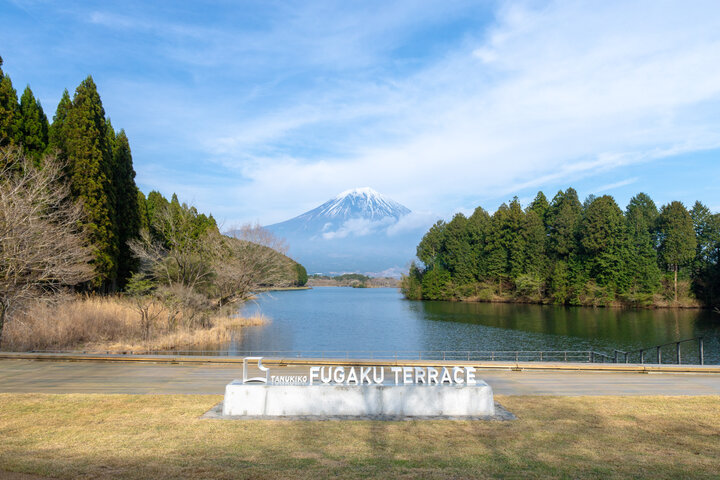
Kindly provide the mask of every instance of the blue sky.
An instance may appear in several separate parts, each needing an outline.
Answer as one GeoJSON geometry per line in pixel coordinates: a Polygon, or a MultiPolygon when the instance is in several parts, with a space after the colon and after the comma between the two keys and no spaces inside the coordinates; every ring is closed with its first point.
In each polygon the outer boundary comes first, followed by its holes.
{"type": "Polygon", "coordinates": [[[315,2],[231,1],[197,2],[58,2],[0,0],[0,54],[18,91],[29,84],[51,117],[64,88],[72,91],[85,76],[92,73],[114,127],[124,128],[130,137],[139,188],[177,194],[203,211],[210,211],[227,227],[250,221],[267,224],[293,217],[352,187],[370,186],[420,213],[417,221],[482,206],[491,211],[517,194],[525,204],[542,188],[550,198],[559,189],[574,186],[581,196],[612,194],[623,209],[632,195],[644,190],[660,205],[676,199],[689,205],[698,199],[720,212],[720,4],[715,1],[470,2],[360,1],[315,2]]]}

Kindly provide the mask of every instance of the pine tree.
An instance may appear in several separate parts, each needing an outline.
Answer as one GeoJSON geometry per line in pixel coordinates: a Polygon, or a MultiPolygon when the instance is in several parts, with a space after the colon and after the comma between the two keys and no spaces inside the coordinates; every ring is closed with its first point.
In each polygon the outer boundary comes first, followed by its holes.
{"type": "Polygon", "coordinates": [[[679,268],[691,261],[695,257],[697,243],[692,220],[687,210],[681,202],[675,201],[662,207],[658,223],[660,239],[660,256],[669,269],[674,272],[674,298],[677,302],[677,281],[679,268]]]}
{"type": "Polygon", "coordinates": [[[78,198],[84,206],[87,217],[86,228],[95,251],[94,265],[98,279],[94,286],[112,290],[116,279],[118,250],[114,208],[115,201],[112,186],[112,152],[108,145],[107,130],[104,110],[94,80],[89,75],[77,88],[63,128],[65,139],[65,150],[68,158],[71,190],[74,197],[78,198]]]}
{"type": "Polygon", "coordinates": [[[458,285],[464,285],[473,282],[475,279],[476,265],[474,264],[472,250],[467,225],[468,219],[461,213],[457,213],[447,225],[444,232],[443,241],[440,254],[440,262],[451,275],[454,281],[458,285]]]}
{"type": "Polygon", "coordinates": [[[704,299],[706,303],[712,304],[720,288],[714,275],[718,268],[720,257],[720,214],[713,215],[707,206],[697,200],[690,212],[697,241],[696,253],[692,263],[693,286],[699,297],[704,299]]]}
{"type": "Polygon", "coordinates": [[[526,212],[533,211],[538,217],[542,221],[543,225],[546,225],[547,216],[550,208],[550,205],[546,197],[542,191],[539,191],[535,198],[526,209],[526,212]]]}
{"type": "Polygon", "coordinates": [[[20,136],[20,120],[21,120],[16,90],[13,87],[10,77],[3,73],[1,69],[3,62],[0,56],[0,147],[10,144],[17,144],[20,136]]]}
{"type": "Polygon", "coordinates": [[[468,238],[471,248],[472,262],[475,267],[474,275],[477,279],[486,277],[487,261],[484,248],[490,227],[491,219],[490,215],[481,207],[477,207],[473,213],[468,219],[467,226],[468,234],[468,238]]]}
{"type": "Polygon", "coordinates": [[[605,195],[591,200],[585,209],[579,230],[579,238],[589,269],[590,276],[600,285],[611,287],[612,291],[625,292],[627,285],[625,265],[627,258],[626,224],[622,211],[611,196],[605,195]]]}
{"type": "Polygon", "coordinates": [[[629,280],[634,290],[641,293],[650,294],[656,292],[659,286],[661,274],[658,264],[658,259],[656,247],[656,227],[658,212],[654,202],[648,195],[641,193],[631,199],[626,210],[626,221],[627,225],[629,250],[628,267],[629,280]]]}
{"type": "Polygon", "coordinates": [[[20,138],[26,153],[38,160],[46,150],[48,145],[48,121],[40,103],[34,96],[29,86],[27,86],[20,100],[20,138]]]}
{"type": "Polygon", "coordinates": [[[577,248],[577,230],[581,217],[582,209],[576,191],[569,187],[565,192],[560,191],[553,199],[547,214],[548,236],[548,247],[549,253],[559,259],[567,259],[577,248]]]}
{"type": "Polygon", "coordinates": [[[416,254],[418,258],[428,269],[433,268],[438,261],[438,257],[442,246],[446,224],[444,221],[440,220],[433,225],[423,237],[417,247],[416,254]]]}
{"type": "Polygon", "coordinates": [[[68,115],[72,107],[72,102],[67,89],[65,89],[57,108],[51,125],[49,131],[49,150],[63,160],[67,160],[66,149],[67,151],[65,129],[68,115]]]}
{"type": "Polygon", "coordinates": [[[546,231],[542,219],[536,210],[531,209],[527,211],[521,232],[524,248],[524,272],[533,274],[539,276],[543,274],[546,268],[546,258],[545,245],[546,231]]]}
{"type": "Polygon", "coordinates": [[[128,245],[128,241],[138,237],[140,231],[142,220],[138,200],[138,190],[134,180],[135,174],[132,163],[132,157],[128,139],[125,133],[123,129],[115,136],[113,135],[114,150],[113,161],[114,176],[113,180],[116,199],[115,210],[118,233],[118,246],[119,250],[118,263],[118,278],[121,288],[133,272],[137,265],[132,256],[128,245]]]}
{"type": "Polygon", "coordinates": [[[141,230],[149,230],[150,222],[148,213],[147,200],[143,192],[138,189],[137,194],[138,216],[140,220],[140,226],[141,230]]]}

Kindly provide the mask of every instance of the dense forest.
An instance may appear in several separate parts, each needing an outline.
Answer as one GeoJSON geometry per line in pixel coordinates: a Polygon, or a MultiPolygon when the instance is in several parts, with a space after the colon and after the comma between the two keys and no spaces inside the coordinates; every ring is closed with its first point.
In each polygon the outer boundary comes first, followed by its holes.
{"type": "Polygon", "coordinates": [[[169,200],[154,190],[146,196],[136,186],[130,143],[124,130],[115,130],[105,112],[96,84],[90,75],[80,83],[72,96],[65,89],[51,122],[28,85],[19,98],[10,78],[2,69],[3,63],[0,57],[0,198],[3,207],[0,218],[0,336],[6,315],[22,310],[35,297],[62,289],[101,294],[124,292],[154,301],[197,303],[199,295],[208,311],[245,299],[254,288],[270,285],[305,284],[306,275],[304,268],[284,255],[283,245],[258,226],[248,225],[236,230],[232,238],[221,234],[215,219],[179,201],[176,194],[169,200]],[[49,240],[64,247],[54,249],[49,240]]]}
{"type": "Polygon", "coordinates": [[[469,218],[457,213],[450,222],[438,221],[424,236],[417,248],[417,256],[422,264],[413,264],[403,280],[403,292],[407,298],[433,300],[509,301],[572,305],[681,306],[719,305],[720,299],[720,214],[714,214],[698,200],[689,211],[681,202],[674,201],[659,208],[648,195],[641,193],[632,198],[623,212],[612,196],[589,197],[581,204],[575,189],[559,191],[550,202],[541,191],[524,210],[516,197],[508,204],[502,204],[492,216],[479,206],[469,218]]]}

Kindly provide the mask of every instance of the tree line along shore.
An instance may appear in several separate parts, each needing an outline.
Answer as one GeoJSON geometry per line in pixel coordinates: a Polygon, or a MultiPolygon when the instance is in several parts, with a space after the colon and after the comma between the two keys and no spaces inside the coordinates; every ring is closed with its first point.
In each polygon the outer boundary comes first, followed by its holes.
{"type": "Polygon", "coordinates": [[[105,112],[93,77],[89,76],[79,84],[72,97],[65,89],[51,122],[28,85],[19,99],[0,59],[0,349],[63,349],[94,345],[98,348],[173,348],[227,340],[228,332],[236,327],[263,321],[236,319],[236,307],[260,288],[303,285],[308,277],[303,267],[285,255],[287,246],[257,225],[244,225],[223,236],[214,218],[182,202],[173,194],[170,200],[155,190],[146,196],[137,188],[130,144],[125,130],[115,130],[105,112]],[[48,321],[49,308],[56,314],[48,321]]]}
{"type": "Polygon", "coordinates": [[[558,192],[550,202],[541,191],[524,209],[516,197],[491,215],[479,206],[469,218],[459,213],[448,222],[439,221],[428,230],[417,247],[417,256],[422,263],[413,263],[402,282],[402,291],[409,299],[544,303],[564,305],[648,307],[715,307],[720,304],[720,216],[698,200],[689,211],[680,201],[673,201],[659,208],[647,194],[641,193],[633,197],[623,212],[611,195],[590,196],[581,204],[575,189],[558,192]]]}

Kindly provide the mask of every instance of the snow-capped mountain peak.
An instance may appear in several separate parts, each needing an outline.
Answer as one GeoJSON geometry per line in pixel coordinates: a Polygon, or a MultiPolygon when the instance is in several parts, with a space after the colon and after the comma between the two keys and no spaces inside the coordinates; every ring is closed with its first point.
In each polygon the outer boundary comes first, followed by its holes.
{"type": "Polygon", "coordinates": [[[322,217],[330,219],[364,218],[370,220],[377,220],[387,217],[399,218],[411,212],[406,207],[386,197],[369,187],[362,187],[344,191],[334,198],[326,202],[317,208],[299,216],[308,220],[322,217]]]}
{"type": "Polygon", "coordinates": [[[425,229],[416,231],[407,228],[400,233],[395,229],[391,235],[390,230],[398,225],[403,217],[411,213],[408,208],[368,187],[349,189],[317,207],[289,220],[265,227],[278,237],[286,239],[290,247],[290,255],[304,265],[311,272],[379,272],[391,267],[401,268],[413,257],[415,248],[425,229]]]}

